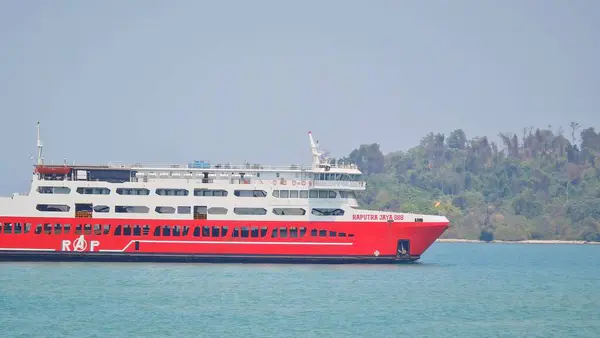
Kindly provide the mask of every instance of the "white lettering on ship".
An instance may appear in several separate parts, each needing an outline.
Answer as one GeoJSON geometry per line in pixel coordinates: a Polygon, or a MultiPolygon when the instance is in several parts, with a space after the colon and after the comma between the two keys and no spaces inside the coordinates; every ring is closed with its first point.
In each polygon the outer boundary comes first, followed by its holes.
{"type": "MultiPolygon", "coordinates": [[[[62,246],[61,251],[68,251],[81,252],[85,251],[88,247],[88,243],[85,239],[83,235],[74,240],[72,244],[70,240],[62,240],[62,246]]],[[[91,252],[93,252],[95,248],[99,246],[100,242],[96,240],[90,241],[89,250],[91,252]]]]}

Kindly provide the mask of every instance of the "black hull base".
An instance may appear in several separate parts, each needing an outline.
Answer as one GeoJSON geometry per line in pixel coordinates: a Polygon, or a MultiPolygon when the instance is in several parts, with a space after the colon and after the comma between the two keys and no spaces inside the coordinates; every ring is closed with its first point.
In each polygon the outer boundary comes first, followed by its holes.
{"type": "Polygon", "coordinates": [[[285,256],[263,255],[226,255],[174,254],[140,253],[122,253],[88,252],[84,253],[70,252],[42,252],[20,251],[0,251],[0,261],[35,261],[74,262],[143,262],[186,263],[268,263],[291,264],[393,264],[415,262],[420,256],[338,256],[285,256]]]}

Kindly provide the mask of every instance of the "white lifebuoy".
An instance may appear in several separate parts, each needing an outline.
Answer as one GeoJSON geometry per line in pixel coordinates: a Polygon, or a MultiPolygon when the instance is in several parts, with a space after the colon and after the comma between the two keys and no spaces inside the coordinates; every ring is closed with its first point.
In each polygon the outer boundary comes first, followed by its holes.
{"type": "Polygon", "coordinates": [[[301,185],[304,186],[306,185],[306,181],[304,179],[302,182],[301,180],[301,185]]]}
{"type": "Polygon", "coordinates": [[[377,257],[378,257],[380,253],[379,252],[377,249],[374,253],[374,256],[377,257]]]}
{"type": "Polygon", "coordinates": [[[273,185],[276,185],[277,183],[277,181],[275,180],[273,180],[273,185]]]}
{"type": "Polygon", "coordinates": [[[294,181],[296,180],[292,181],[292,185],[295,186],[296,185],[296,181],[294,181]]]}
{"type": "Polygon", "coordinates": [[[281,182],[282,185],[286,185],[286,183],[285,179],[282,179],[281,182]]]}

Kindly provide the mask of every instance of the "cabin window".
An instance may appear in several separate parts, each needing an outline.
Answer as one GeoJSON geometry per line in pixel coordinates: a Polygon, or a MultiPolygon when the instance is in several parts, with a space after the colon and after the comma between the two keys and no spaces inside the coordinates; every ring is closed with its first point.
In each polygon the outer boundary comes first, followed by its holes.
{"type": "Polygon", "coordinates": [[[265,237],[267,235],[268,231],[268,227],[262,227],[260,230],[260,237],[265,237]]]}
{"type": "Polygon", "coordinates": [[[241,228],[241,237],[245,238],[249,237],[249,227],[245,226],[244,226],[242,227],[241,228]]]}
{"type": "Polygon", "coordinates": [[[234,193],[235,196],[240,197],[266,197],[267,195],[266,191],[260,190],[235,190],[234,193]]]}
{"type": "Polygon", "coordinates": [[[166,206],[157,206],[155,209],[156,212],[160,214],[173,214],[175,213],[175,209],[174,207],[166,206]]]}
{"type": "Polygon", "coordinates": [[[319,230],[319,237],[326,237],[327,235],[327,230],[319,230]]]}
{"type": "Polygon", "coordinates": [[[105,205],[97,205],[93,207],[93,211],[95,212],[102,213],[106,213],[110,212],[110,207],[105,205]]]}
{"type": "Polygon", "coordinates": [[[293,198],[298,198],[299,195],[297,190],[291,190],[290,192],[290,196],[288,197],[293,198]]]}
{"type": "Polygon", "coordinates": [[[285,227],[281,227],[279,230],[280,239],[281,238],[286,238],[288,236],[287,232],[287,228],[285,227]]]}
{"type": "Polygon", "coordinates": [[[66,187],[61,187],[45,186],[41,186],[37,188],[37,191],[41,194],[70,194],[71,190],[70,188],[66,187]]]}
{"type": "Polygon", "coordinates": [[[194,227],[193,233],[193,237],[200,237],[200,227],[196,226],[197,227],[194,227]]]}
{"type": "Polygon", "coordinates": [[[120,195],[149,195],[149,189],[143,188],[116,188],[116,193],[120,195]]]}
{"type": "MultiPolygon", "coordinates": [[[[109,235],[110,233],[110,231],[111,225],[105,224],[103,227],[103,234],[105,235],[109,235]]],[[[66,226],[65,229],[66,231],[66,226]]]]}
{"type": "Polygon", "coordinates": [[[300,190],[299,193],[299,197],[302,198],[308,198],[308,190],[300,190]]]}
{"type": "Polygon", "coordinates": [[[340,191],[339,192],[341,198],[350,199],[356,199],[356,196],[354,192],[352,191],[342,191],[344,190],[340,191]]]}
{"type": "Polygon", "coordinates": [[[262,208],[239,207],[238,207],[234,209],[234,213],[240,215],[266,215],[267,211],[266,209],[262,208]]]}
{"type": "Polygon", "coordinates": [[[80,194],[99,195],[109,195],[110,193],[110,189],[106,188],[100,188],[92,187],[84,188],[80,187],[75,191],[80,194]]]}
{"type": "Polygon", "coordinates": [[[309,196],[311,199],[314,198],[318,198],[319,192],[318,190],[310,190],[309,192],[309,196]]]}
{"type": "Polygon", "coordinates": [[[259,228],[257,227],[251,227],[250,232],[250,237],[256,238],[259,237],[259,228]]]}
{"type": "Polygon", "coordinates": [[[320,190],[319,193],[319,198],[328,198],[328,194],[329,195],[327,190],[320,190]]]}
{"type": "Polygon", "coordinates": [[[185,189],[156,189],[156,194],[162,196],[187,196],[189,195],[189,191],[185,189]]]}
{"type": "Polygon", "coordinates": [[[280,193],[280,198],[289,198],[289,190],[281,190],[280,193]]]}
{"type": "Polygon", "coordinates": [[[318,230],[316,229],[312,229],[311,231],[311,235],[312,237],[316,237],[318,233],[318,230]]]}
{"type": "Polygon", "coordinates": [[[214,237],[219,237],[220,235],[220,227],[218,226],[213,226],[212,228],[212,232],[211,236],[214,237]]]}
{"type": "Polygon", "coordinates": [[[298,229],[295,227],[291,227],[289,233],[291,238],[297,238],[298,236],[298,229]]]}
{"type": "Polygon", "coordinates": [[[226,208],[222,207],[210,207],[212,208],[208,208],[207,213],[210,214],[219,215],[223,215],[227,214],[228,210],[226,208]]]}
{"type": "Polygon", "coordinates": [[[276,215],[281,215],[296,216],[305,215],[306,211],[305,209],[301,208],[273,208],[273,213],[276,215]]]}
{"type": "Polygon", "coordinates": [[[273,197],[279,198],[280,196],[280,191],[278,190],[274,190],[272,194],[273,194],[273,197]]]}
{"type": "Polygon", "coordinates": [[[115,206],[115,212],[118,213],[147,213],[149,212],[149,208],[145,206],[115,206]]]}
{"type": "Polygon", "coordinates": [[[311,212],[313,215],[320,216],[342,216],[344,215],[344,211],[343,209],[335,208],[322,208],[316,209],[318,208],[313,208],[311,212]]]}
{"type": "Polygon", "coordinates": [[[194,189],[194,196],[207,196],[224,197],[228,196],[228,192],[225,190],[220,190],[202,189],[194,189]]]}
{"type": "Polygon", "coordinates": [[[177,213],[180,214],[191,214],[191,207],[189,206],[178,206],[177,209],[177,213]]]}
{"type": "Polygon", "coordinates": [[[70,206],[66,205],[56,204],[39,204],[35,207],[38,211],[49,212],[69,212],[70,210],[70,206]]]}

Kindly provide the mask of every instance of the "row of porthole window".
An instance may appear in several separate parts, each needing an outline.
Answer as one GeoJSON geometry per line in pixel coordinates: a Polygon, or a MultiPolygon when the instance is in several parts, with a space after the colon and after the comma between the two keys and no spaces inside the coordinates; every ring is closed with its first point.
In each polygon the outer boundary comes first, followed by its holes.
{"type": "MultiPolygon", "coordinates": [[[[149,225],[115,225],[111,235],[122,236],[137,236],[153,234],[153,236],[187,236],[191,228],[193,228],[192,237],[227,237],[229,226],[197,226],[163,225],[154,227],[154,232],[149,225]]],[[[266,227],[242,226],[232,228],[232,237],[253,238],[266,237],[270,228],[271,238],[303,238],[307,233],[307,227],[278,227],[272,228],[266,227]]],[[[84,234],[107,235],[111,234],[111,224],[80,224],[72,226],[68,224],[37,224],[34,232],[37,234],[70,234],[72,229],[74,234],[84,234]]],[[[24,227],[21,223],[4,223],[0,228],[0,234],[12,234],[29,233],[31,228],[31,223],[26,223],[24,227]]],[[[322,229],[311,229],[310,234],[311,237],[354,237],[354,234],[350,234],[322,229]]]]}
{"type": "MultiPolygon", "coordinates": [[[[179,214],[191,214],[192,210],[191,206],[178,206],[177,208],[170,206],[156,206],[155,212],[161,214],[175,214],[176,211],[179,214]]],[[[71,208],[69,205],[51,204],[37,204],[36,209],[43,212],[69,212],[71,208]]],[[[272,211],[274,215],[289,216],[301,216],[306,214],[305,208],[273,208],[272,211]]],[[[339,208],[312,208],[311,214],[319,216],[344,216],[344,210],[339,208]]],[[[233,210],[234,214],[241,215],[267,215],[267,209],[263,208],[241,207],[235,207],[233,210]]],[[[114,213],[149,213],[150,208],[146,206],[115,206],[114,213]]],[[[223,207],[194,207],[194,213],[203,213],[215,215],[224,215],[228,213],[228,209],[223,207]]],[[[93,207],[93,211],[99,213],[106,213],[110,212],[110,207],[106,205],[97,205],[93,207]]]]}

